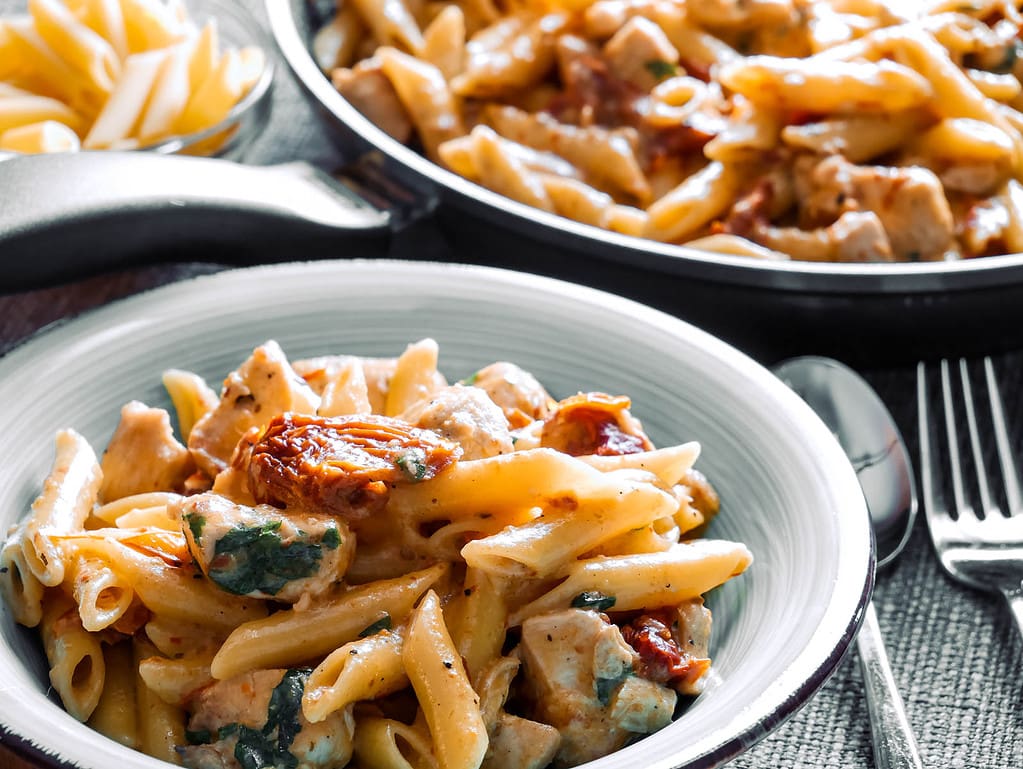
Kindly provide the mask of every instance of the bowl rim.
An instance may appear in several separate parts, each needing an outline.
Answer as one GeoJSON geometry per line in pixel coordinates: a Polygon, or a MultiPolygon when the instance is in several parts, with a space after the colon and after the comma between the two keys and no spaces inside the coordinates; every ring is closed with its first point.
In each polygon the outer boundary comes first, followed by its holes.
{"type": "MultiPolygon", "coordinates": [[[[94,338],[98,331],[114,332],[119,315],[142,316],[153,303],[170,304],[200,291],[238,291],[246,281],[276,286],[283,277],[307,280],[356,274],[381,276],[412,273],[434,278],[445,276],[449,283],[467,275],[471,279],[504,284],[535,296],[554,295],[653,324],[688,346],[764,386],[762,392],[783,408],[788,419],[802,430],[814,449],[815,469],[830,481],[829,492],[841,507],[833,512],[841,547],[841,570],[836,576],[820,623],[792,662],[752,705],[747,705],[735,718],[743,719],[738,729],[734,720],[714,730],[700,743],[700,751],[685,762],[685,769],[711,769],[747,750],[799,711],[830,677],[847,653],[862,622],[874,585],[874,547],[867,509],[854,472],[836,439],[808,405],[763,366],[733,346],[685,321],[635,301],[600,290],[557,279],[486,266],[441,262],[357,258],[337,260],[301,261],[226,270],[180,280],[125,297],[51,324],[26,338],[0,356],[0,391],[8,374],[21,369],[34,356],[36,347],[94,338]]],[[[55,767],[77,767],[33,742],[31,734],[19,732],[0,720],[0,738],[22,755],[55,767]]],[[[645,769],[674,769],[677,765],[671,757],[661,760],[642,759],[645,769]]],[[[586,765],[606,769],[614,765],[621,751],[586,765]]]]}
{"type": "Polygon", "coordinates": [[[326,112],[349,131],[422,180],[455,193],[463,206],[493,222],[507,224],[509,214],[519,226],[542,226],[546,236],[563,244],[591,243],[593,256],[658,272],[783,291],[834,294],[910,294],[964,292],[994,287],[1010,282],[1023,282],[1023,252],[954,261],[902,263],[819,263],[803,261],[775,261],[706,252],[688,247],[617,233],[575,221],[517,202],[449,171],[391,137],[344,99],[322,72],[303,41],[293,9],[306,0],[263,0],[272,36],[297,82],[326,112]]]}

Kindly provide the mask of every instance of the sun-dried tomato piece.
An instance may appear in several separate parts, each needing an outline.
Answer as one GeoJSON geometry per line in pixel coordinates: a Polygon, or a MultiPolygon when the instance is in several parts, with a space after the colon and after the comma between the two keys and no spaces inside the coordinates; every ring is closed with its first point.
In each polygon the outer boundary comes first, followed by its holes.
{"type": "Polygon", "coordinates": [[[323,418],[285,413],[274,418],[250,448],[240,447],[239,453],[248,453],[248,474],[251,490],[257,502],[283,507],[295,506],[310,510],[334,513],[353,525],[385,507],[391,484],[429,480],[459,458],[462,449],[456,444],[445,440],[432,431],[417,428],[399,419],[377,416],[354,416],[323,418]]]}
{"type": "Polygon", "coordinates": [[[632,401],[626,396],[613,396],[602,393],[580,393],[560,401],[545,421],[541,435],[541,445],[575,456],[591,454],[606,455],[621,455],[651,450],[653,446],[640,424],[628,411],[632,401]]]}
{"type": "Polygon", "coordinates": [[[690,682],[704,673],[709,665],[709,659],[694,657],[682,650],[670,629],[671,620],[666,617],[646,614],[640,616],[621,628],[624,640],[640,655],[636,674],[649,680],[675,687],[690,682]]]}

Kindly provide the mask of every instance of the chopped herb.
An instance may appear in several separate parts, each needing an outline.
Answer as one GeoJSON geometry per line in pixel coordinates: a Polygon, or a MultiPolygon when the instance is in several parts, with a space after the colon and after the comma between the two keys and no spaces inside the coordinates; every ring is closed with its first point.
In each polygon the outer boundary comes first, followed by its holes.
{"type": "Polygon", "coordinates": [[[331,550],[337,549],[340,545],[341,541],[340,533],[338,529],[335,525],[331,525],[324,534],[321,539],[321,544],[331,550]]]}
{"type": "Polygon", "coordinates": [[[279,534],[280,520],[261,525],[250,527],[238,526],[230,530],[216,543],[215,555],[208,573],[211,580],[223,589],[234,594],[245,595],[256,591],[275,596],[289,581],[308,577],[317,571],[321,556],[321,545],[307,542],[283,543],[279,534]]]}
{"type": "Polygon", "coordinates": [[[267,722],[263,730],[267,734],[276,727],[278,735],[278,749],[285,752],[290,746],[301,729],[299,716],[305,683],[311,672],[309,669],[289,669],[272,693],[268,707],[267,722]]]}
{"type": "Polygon", "coordinates": [[[477,382],[479,375],[479,370],[468,377],[462,380],[460,380],[460,384],[469,386],[473,385],[477,382]]]}
{"type": "Polygon", "coordinates": [[[617,676],[604,678],[595,678],[595,684],[596,696],[602,705],[607,706],[612,695],[627,678],[632,675],[631,669],[627,667],[617,676]]]}
{"type": "Polygon", "coordinates": [[[677,65],[671,63],[663,60],[656,59],[646,61],[644,66],[653,76],[659,80],[674,76],[678,73],[678,69],[677,65]]]}
{"type": "Polygon", "coordinates": [[[1001,61],[990,68],[992,72],[998,74],[1004,74],[1011,73],[1016,65],[1018,60],[1023,56],[1023,42],[1018,41],[1008,45],[1001,61]]]}
{"type": "Polygon", "coordinates": [[[212,736],[210,730],[206,729],[194,730],[185,729],[185,736],[186,740],[190,745],[207,744],[211,742],[212,736]]]}
{"type": "Polygon", "coordinates": [[[396,465],[405,473],[409,480],[416,481],[422,481],[426,476],[428,469],[426,462],[426,454],[422,449],[414,448],[407,451],[395,460],[396,465]]]}
{"type": "Polygon", "coordinates": [[[572,608],[591,609],[598,611],[604,611],[613,607],[617,599],[613,596],[608,596],[596,591],[587,591],[578,595],[572,600],[571,604],[572,608]]]}
{"type": "Polygon", "coordinates": [[[392,620],[389,614],[385,614],[381,618],[371,624],[359,633],[359,637],[362,638],[373,635],[383,630],[390,630],[392,627],[392,620]]]}
{"type": "Polygon", "coordinates": [[[198,543],[201,539],[206,520],[204,516],[192,513],[189,513],[184,516],[194,540],[198,543]]]}

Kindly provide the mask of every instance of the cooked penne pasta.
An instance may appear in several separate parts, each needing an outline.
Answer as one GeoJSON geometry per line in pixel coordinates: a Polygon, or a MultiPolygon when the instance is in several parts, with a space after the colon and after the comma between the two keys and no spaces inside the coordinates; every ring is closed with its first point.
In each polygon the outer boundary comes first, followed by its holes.
{"type": "MultiPolygon", "coordinates": [[[[321,65],[345,98],[395,139],[422,148],[432,161],[512,200],[595,227],[717,254],[755,259],[864,262],[942,260],[992,255],[1011,247],[1002,227],[990,234],[991,220],[980,213],[999,208],[998,191],[1007,180],[1023,181],[1023,73],[1017,63],[1020,9],[1013,3],[913,3],[765,0],[688,3],[664,0],[493,3],[489,0],[437,0],[419,10],[410,2],[367,3],[339,4],[338,25],[372,29],[363,46],[350,45],[344,61],[321,55],[321,65]],[[525,156],[530,152],[543,154],[558,170],[540,169],[525,156]],[[837,177],[829,172],[840,158],[850,173],[837,177]],[[379,82],[383,70],[400,99],[379,82]],[[977,167],[979,154],[998,155],[977,167]],[[936,174],[923,185],[920,170],[936,174]]],[[[322,34],[336,40],[331,23],[322,34]]]]}
{"type": "Polygon", "coordinates": [[[85,439],[73,430],[61,430],[56,437],[56,456],[51,474],[46,480],[42,494],[33,502],[31,515],[26,523],[23,550],[26,563],[34,575],[44,586],[58,586],[64,579],[65,565],[58,551],[59,547],[54,538],[81,531],[96,500],[102,476],[95,454],[85,439]]]}
{"type": "MultiPolygon", "coordinates": [[[[542,769],[586,763],[669,724],[679,694],[698,695],[710,665],[710,614],[700,596],[748,568],[752,556],[741,543],[701,539],[693,531],[720,511],[718,493],[694,466],[701,450],[695,441],[655,449],[626,396],[592,392],[555,399],[533,375],[506,361],[493,362],[451,386],[440,370],[438,342],[428,337],[408,345],[396,359],[331,355],[294,362],[271,340],[257,347],[227,378],[218,398],[196,374],[172,369],[163,378],[188,447],[176,439],[168,411],[128,402],[99,464],[90,445],[70,428],[57,434],[57,459],[40,495],[0,547],[0,593],[18,623],[39,629],[53,687],[70,713],[107,736],[159,759],[201,769],[234,755],[243,765],[381,769],[542,769]],[[677,663],[663,673],[644,663],[649,633],[677,663]]],[[[485,139],[524,168],[550,162],[485,129],[485,139]]],[[[998,200],[1021,211],[1019,188],[1005,183],[998,200]]]]}

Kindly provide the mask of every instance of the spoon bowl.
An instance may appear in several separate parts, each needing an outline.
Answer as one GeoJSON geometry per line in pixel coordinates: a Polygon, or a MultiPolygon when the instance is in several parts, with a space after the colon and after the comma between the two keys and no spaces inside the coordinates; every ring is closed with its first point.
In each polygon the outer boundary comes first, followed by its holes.
{"type": "Polygon", "coordinates": [[[879,569],[891,564],[908,542],[917,513],[917,494],[911,460],[902,436],[889,411],[874,389],[856,372],[836,360],[814,356],[805,356],[785,361],[772,369],[777,376],[805,400],[831,430],[847,455],[859,479],[868,507],[875,538],[876,564],[879,569]]]}
{"type": "MultiPolygon", "coordinates": [[[[918,500],[910,456],[894,419],[874,389],[853,370],[833,359],[814,356],[806,356],[785,361],[773,368],[774,373],[807,402],[829,428],[844,450],[858,477],[871,519],[878,569],[891,564],[908,542],[917,513],[918,500]]],[[[918,748],[890,667],[873,604],[868,602],[857,642],[870,717],[876,769],[923,769],[918,748]]]]}

